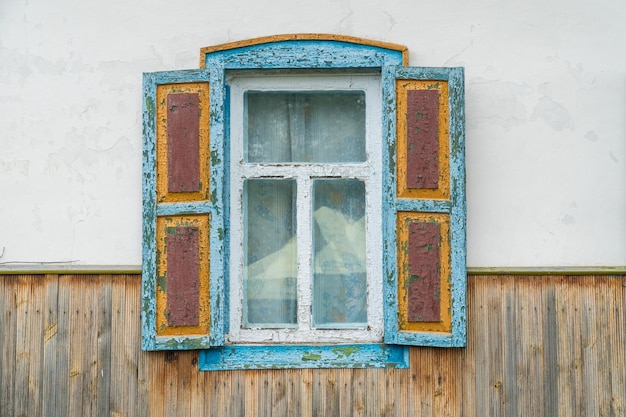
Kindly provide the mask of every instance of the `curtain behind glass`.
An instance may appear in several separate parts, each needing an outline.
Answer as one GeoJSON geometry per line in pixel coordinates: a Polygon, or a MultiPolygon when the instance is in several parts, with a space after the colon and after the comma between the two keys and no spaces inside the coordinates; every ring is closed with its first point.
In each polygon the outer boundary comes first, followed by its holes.
{"type": "Polygon", "coordinates": [[[247,162],[267,163],[290,162],[362,162],[366,160],[365,145],[365,94],[361,91],[267,92],[247,91],[244,100],[246,109],[245,122],[247,127],[244,131],[245,149],[245,158],[247,162]]]}

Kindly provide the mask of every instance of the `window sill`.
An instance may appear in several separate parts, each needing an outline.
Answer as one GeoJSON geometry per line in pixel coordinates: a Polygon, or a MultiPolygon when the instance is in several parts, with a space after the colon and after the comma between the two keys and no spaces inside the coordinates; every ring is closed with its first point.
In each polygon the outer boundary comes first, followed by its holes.
{"type": "Polygon", "coordinates": [[[356,344],[352,345],[325,345],[321,346],[311,345],[307,346],[297,345],[235,345],[201,351],[199,355],[199,370],[204,371],[233,370],[266,369],[293,369],[316,368],[408,368],[409,362],[408,347],[404,346],[377,344],[356,344]]]}

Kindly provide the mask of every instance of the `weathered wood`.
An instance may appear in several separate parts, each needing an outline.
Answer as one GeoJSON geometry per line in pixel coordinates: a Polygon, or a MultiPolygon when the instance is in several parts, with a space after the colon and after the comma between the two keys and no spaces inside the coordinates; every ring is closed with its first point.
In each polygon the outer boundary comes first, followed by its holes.
{"type": "MultiPolygon", "coordinates": [[[[56,401],[55,390],[57,389],[56,380],[58,371],[57,352],[59,348],[58,298],[59,278],[55,275],[45,275],[45,293],[42,306],[44,311],[43,332],[44,343],[43,344],[43,353],[42,390],[42,409],[45,415],[52,416],[56,416],[56,401]]],[[[108,363],[101,365],[108,367],[108,363]]]]}
{"type": "Polygon", "coordinates": [[[106,416],[110,415],[110,410],[109,403],[111,384],[111,355],[112,351],[111,340],[111,309],[106,307],[111,305],[112,301],[112,285],[111,280],[106,277],[98,277],[98,284],[97,293],[93,295],[97,298],[96,311],[97,323],[95,328],[97,329],[96,340],[97,349],[96,358],[96,385],[95,389],[96,395],[96,415],[106,416]]]}
{"type": "Polygon", "coordinates": [[[438,135],[439,121],[439,90],[434,90],[406,90],[407,112],[406,116],[407,122],[407,156],[406,183],[408,189],[437,189],[439,180],[439,139],[438,135]]]}
{"type": "Polygon", "coordinates": [[[62,275],[58,277],[58,283],[57,306],[58,310],[57,317],[57,340],[56,363],[53,365],[56,373],[55,384],[55,408],[51,411],[57,416],[69,416],[68,403],[70,376],[69,364],[70,346],[73,342],[70,333],[70,302],[72,295],[72,289],[76,281],[72,280],[75,276],[67,275],[62,275]]]}
{"type": "Polygon", "coordinates": [[[168,178],[168,192],[194,192],[200,189],[200,95],[196,93],[170,93],[167,97],[167,122],[168,178]]]}
{"type": "Polygon", "coordinates": [[[199,227],[177,226],[171,233],[167,232],[166,236],[167,276],[167,320],[169,326],[199,326],[199,320],[199,257],[199,227]]]}
{"type": "Polygon", "coordinates": [[[408,308],[407,321],[412,322],[441,322],[440,315],[440,252],[441,230],[440,225],[434,222],[413,222],[409,224],[408,245],[408,257],[409,279],[407,291],[408,295],[408,308]]]}
{"type": "Polygon", "coordinates": [[[596,276],[471,276],[468,285],[468,345],[466,349],[412,348],[410,352],[411,369],[325,369],[206,372],[197,371],[197,352],[142,352],[139,348],[139,277],[135,275],[6,276],[0,280],[0,415],[103,416],[184,416],[207,415],[240,416],[343,415],[366,416],[446,416],[591,415],[622,416],[626,397],[626,325],[624,317],[626,290],[624,277],[596,276]]]}

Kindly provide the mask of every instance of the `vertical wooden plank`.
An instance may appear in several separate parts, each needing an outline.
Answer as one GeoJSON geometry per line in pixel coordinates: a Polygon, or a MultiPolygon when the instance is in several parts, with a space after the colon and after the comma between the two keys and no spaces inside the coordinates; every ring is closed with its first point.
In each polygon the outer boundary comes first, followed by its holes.
{"type": "Polygon", "coordinates": [[[510,377],[517,374],[517,359],[518,335],[516,331],[517,304],[516,303],[516,292],[517,279],[510,279],[502,283],[502,319],[503,331],[501,337],[503,348],[502,366],[503,382],[502,388],[504,404],[505,415],[513,417],[518,415],[517,409],[519,388],[516,382],[510,377]]]}
{"type": "Polygon", "coordinates": [[[140,352],[140,343],[141,337],[139,325],[140,321],[140,287],[134,278],[128,275],[122,275],[123,289],[125,293],[124,304],[124,317],[125,321],[124,338],[125,342],[121,345],[125,366],[125,380],[125,404],[126,416],[135,416],[139,414],[137,408],[138,404],[137,398],[138,396],[137,376],[138,372],[138,360],[140,352]]]}
{"type": "Polygon", "coordinates": [[[204,403],[210,401],[210,397],[204,395],[206,378],[205,377],[206,372],[200,372],[198,368],[198,351],[192,351],[188,353],[190,358],[189,367],[189,371],[191,375],[190,382],[190,391],[189,395],[190,411],[190,416],[197,416],[204,415],[204,403]]]}
{"type": "Polygon", "coordinates": [[[413,401],[409,397],[410,386],[411,382],[411,375],[410,371],[403,369],[394,370],[394,385],[392,393],[396,406],[396,416],[402,416],[409,415],[409,401],[413,401]]]}
{"type": "Polygon", "coordinates": [[[489,365],[488,386],[490,402],[490,415],[503,415],[504,411],[503,384],[504,378],[502,366],[503,351],[502,336],[503,338],[502,315],[502,281],[496,278],[491,280],[488,290],[486,303],[488,314],[489,325],[487,343],[489,347],[489,365]]]}
{"type": "Polygon", "coordinates": [[[178,355],[178,360],[173,365],[177,371],[177,382],[176,390],[171,393],[175,400],[177,407],[173,415],[188,416],[194,416],[191,412],[192,404],[192,398],[191,393],[196,385],[198,371],[197,364],[197,352],[193,351],[180,351],[178,355]]]}
{"type": "Polygon", "coordinates": [[[86,329],[84,351],[82,367],[83,401],[83,411],[85,416],[99,416],[98,409],[98,398],[99,368],[98,331],[99,325],[98,320],[100,305],[100,288],[102,277],[101,275],[84,276],[84,302],[82,315],[84,319],[83,325],[86,329]]]}
{"type": "MultiPolygon", "coordinates": [[[[531,277],[524,277],[517,280],[515,288],[516,305],[519,315],[515,331],[518,336],[517,341],[517,357],[516,371],[518,387],[517,392],[521,408],[529,412],[542,414],[543,398],[542,390],[536,388],[544,384],[542,353],[545,342],[539,324],[543,322],[541,316],[542,299],[541,294],[541,278],[531,277]]],[[[515,277],[510,277],[515,281],[515,277]]]]}
{"type": "Polygon", "coordinates": [[[43,332],[44,342],[43,347],[42,404],[43,413],[48,416],[55,416],[56,408],[56,391],[61,388],[56,385],[57,361],[57,350],[61,348],[59,344],[58,325],[58,309],[59,279],[58,275],[45,275],[45,294],[43,303],[44,313],[43,332]]]}
{"type": "Polygon", "coordinates": [[[86,369],[84,367],[85,358],[88,354],[89,346],[89,338],[92,328],[85,323],[89,321],[89,305],[90,301],[87,297],[87,290],[85,281],[83,276],[74,275],[69,289],[70,293],[69,302],[69,327],[68,325],[70,343],[69,360],[68,412],[69,415],[88,415],[89,409],[89,403],[85,401],[88,397],[84,383],[86,369]]]}
{"type": "Polygon", "coordinates": [[[275,416],[290,415],[288,412],[289,408],[288,401],[289,403],[289,398],[287,395],[288,387],[287,372],[283,370],[277,370],[269,374],[270,378],[268,382],[267,379],[265,382],[271,390],[270,400],[271,404],[269,415],[275,416]]]}
{"type": "Polygon", "coordinates": [[[150,378],[148,382],[150,395],[149,410],[148,415],[151,417],[157,417],[166,416],[168,411],[167,407],[169,399],[168,394],[172,382],[169,378],[170,376],[166,371],[176,352],[166,351],[160,351],[158,352],[148,352],[150,356],[150,378]]]}
{"type": "Polygon", "coordinates": [[[17,318],[16,305],[18,280],[16,276],[7,276],[1,278],[2,292],[0,296],[2,311],[2,316],[1,320],[3,336],[0,341],[0,346],[2,349],[0,352],[1,375],[0,386],[1,390],[0,395],[0,403],[4,412],[8,415],[14,415],[15,409],[16,355],[17,329],[17,318]]]}
{"type": "Polygon", "coordinates": [[[101,416],[108,416],[110,413],[110,406],[111,364],[111,319],[112,297],[112,287],[111,276],[100,276],[98,279],[96,314],[97,325],[96,326],[97,338],[96,379],[97,383],[96,396],[96,415],[101,416]]]}
{"type": "Polygon", "coordinates": [[[232,372],[231,392],[231,396],[230,400],[232,408],[232,415],[243,416],[246,411],[246,387],[245,378],[247,374],[246,372],[236,371],[232,372]]]}
{"type": "Polygon", "coordinates": [[[368,411],[368,415],[373,416],[380,416],[385,415],[385,395],[383,395],[383,391],[385,388],[383,369],[371,368],[366,371],[367,379],[367,390],[368,392],[366,406],[368,411]]]}
{"type": "Polygon", "coordinates": [[[367,370],[363,369],[355,369],[352,375],[352,379],[351,383],[352,387],[352,410],[350,414],[353,416],[365,416],[367,411],[366,408],[367,395],[366,380],[366,376],[367,370]]]}
{"type": "Polygon", "coordinates": [[[434,417],[434,409],[433,405],[434,401],[433,367],[432,348],[411,348],[411,363],[415,362],[415,376],[413,380],[413,391],[411,397],[415,400],[413,415],[418,415],[424,417],[434,417]]]}
{"type": "Polygon", "coordinates": [[[136,396],[135,384],[131,382],[136,379],[137,371],[131,350],[139,350],[135,334],[137,327],[135,323],[135,329],[132,328],[133,319],[137,319],[132,313],[132,303],[139,305],[139,300],[132,297],[136,292],[131,285],[126,286],[126,275],[116,275],[112,277],[111,300],[111,348],[113,352],[111,356],[111,402],[110,406],[111,414],[115,416],[135,416],[136,396]]]}
{"type": "Polygon", "coordinates": [[[558,327],[562,324],[557,321],[557,308],[556,295],[559,291],[549,277],[543,277],[541,282],[542,288],[544,311],[545,316],[542,327],[544,336],[544,365],[543,372],[545,376],[544,403],[543,411],[544,415],[558,415],[558,371],[557,367],[559,351],[558,350],[558,327]]]}
{"type": "Polygon", "coordinates": [[[327,370],[321,369],[313,369],[312,378],[312,396],[311,400],[312,410],[312,415],[315,416],[325,415],[326,405],[326,395],[325,372],[327,370]]]}
{"type": "MultiPolygon", "coordinates": [[[[154,415],[151,411],[152,405],[155,402],[151,399],[157,394],[152,390],[151,383],[154,373],[153,359],[154,357],[153,352],[139,351],[138,354],[138,367],[137,408],[137,416],[142,417],[151,417],[154,415]]],[[[140,286],[141,282],[139,277],[135,277],[136,285],[140,286]]],[[[135,323],[135,326],[139,327],[141,323],[135,323]]]]}
{"type": "Polygon", "coordinates": [[[273,406],[272,402],[273,396],[273,392],[279,375],[282,371],[263,370],[265,371],[257,371],[258,381],[257,387],[258,391],[258,401],[257,406],[259,415],[268,416],[272,416],[273,406]]]}
{"type": "Polygon", "coordinates": [[[32,277],[26,276],[18,276],[15,291],[15,311],[17,327],[15,333],[15,368],[14,391],[15,398],[14,403],[14,415],[27,415],[28,411],[29,395],[29,378],[31,358],[31,354],[29,325],[32,315],[31,305],[32,277]]]}
{"type": "Polygon", "coordinates": [[[470,397],[477,400],[468,407],[476,416],[484,416],[488,415],[488,407],[486,387],[486,383],[487,373],[486,368],[488,359],[486,354],[487,350],[486,345],[488,324],[488,312],[486,306],[486,299],[485,288],[489,281],[487,277],[479,276],[473,276],[472,280],[474,284],[474,303],[474,307],[468,310],[472,313],[468,318],[468,323],[476,323],[472,333],[468,335],[468,350],[473,352],[471,359],[474,363],[474,374],[473,387],[470,387],[470,397]]]}
{"type": "MultiPolygon", "coordinates": [[[[595,367],[594,371],[597,376],[596,384],[594,388],[597,395],[597,405],[596,414],[604,416],[609,416],[611,412],[611,385],[610,372],[606,372],[606,363],[610,364],[613,369],[613,353],[609,343],[611,331],[608,329],[616,329],[616,324],[611,315],[613,303],[610,294],[613,288],[612,284],[617,281],[611,277],[595,277],[594,284],[596,296],[590,300],[589,307],[594,309],[595,320],[591,322],[592,316],[588,316],[589,320],[588,325],[592,326],[588,334],[591,342],[590,348],[586,350],[586,356],[585,361],[587,362],[589,355],[594,355],[595,367]]],[[[613,293],[617,296],[617,292],[613,293]]]]}
{"type": "Polygon", "coordinates": [[[259,416],[258,403],[259,405],[258,390],[258,371],[245,371],[245,407],[244,411],[246,417],[254,417],[259,416]]]}
{"type": "Polygon", "coordinates": [[[481,325],[475,317],[478,310],[477,306],[479,299],[477,292],[479,281],[476,276],[467,276],[467,343],[466,348],[462,350],[462,361],[463,367],[461,371],[462,375],[462,397],[460,415],[466,417],[477,417],[475,404],[477,403],[476,388],[477,383],[475,354],[477,341],[476,331],[481,325]]]}
{"type": "Polygon", "coordinates": [[[290,369],[285,371],[286,398],[287,406],[286,415],[301,415],[301,404],[300,381],[299,374],[300,376],[300,370],[296,369],[290,369]]]}
{"type": "Polygon", "coordinates": [[[566,282],[564,285],[559,285],[557,314],[557,321],[559,324],[558,345],[558,358],[557,367],[558,371],[559,399],[559,415],[575,416],[578,415],[576,411],[576,400],[577,392],[576,373],[575,369],[581,365],[576,354],[576,331],[574,328],[576,321],[575,317],[578,313],[578,307],[573,303],[577,302],[571,294],[570,287],[566,282]]]}
{"type": "Polygon", "coordinates": [[[70,317],[70,307],[72,275],[60,275],[58,279],[57,308],[57,331],[56,335],[57,341],[55,372],[55,400],[54,398],[55,409],[51,411],[57,416],[64,416],[68,415],[69,386],[69,356],[71,342],[69,329],[70,317]]]}
{"type": "Polygon", "coordinates": [[[204,405],[204,411],[203,415],[217,415],[221,414],[226,415],[233,415],[232,410],[232,402],[234,393],[232,393],[232,371],[226,371],[224,372],[201,372],[205,377],[204,394],[205,398],[204,405]]]}
{"type": "Polygon", "coordinates": [[[43,414],[43,385],[42,378],[43,372],[44,334],[42,331],[44,324],[44,315],[45,309],[44,305],[45,293],[45,278],[40,276],[29,276],[28,280],[30,284],[29,309],[28,335],[29,347],[29,357],[30,361],[28,381],[28,404],[27,415],[34,416],[43,414]]]}
{"type": "Polygon", "coordinates": [[[325,405],[324,409],[325,411],[325,415],[340,415],[340,393],[338,381],[338,369],[324,369],[324,380],[323,380],[325,395],[325,405]]]}
{"type": "Polygon", "coordinates": [[[300,380],[299,393],[300,391],[300,416],[305,417],[312,417],[318,415],[314,413],[314,409],[313,400],[314,396],[313,377],[313,369],[303,369],[298,372],[300,380]]]}
{"type": "Polygon", "coordinates": [[[609,343],[611,347],[611,366],[614,372],[610,372],[611,402],[610,416],[620,416],[626,414],[626,321],[624,317],[624,312],[626,308],[626,277],[616,277],[610,297],[614,303],[611,309],[611,314],[615,324],[609,333],[609,343]]]}
{"type": "Polygon", "coordinates": [[[338,403],[339,415],[351,415],[352,411],[352,383],[353,369],[337,369],[336,375],[337,381],[338,399],[338,403]]]}

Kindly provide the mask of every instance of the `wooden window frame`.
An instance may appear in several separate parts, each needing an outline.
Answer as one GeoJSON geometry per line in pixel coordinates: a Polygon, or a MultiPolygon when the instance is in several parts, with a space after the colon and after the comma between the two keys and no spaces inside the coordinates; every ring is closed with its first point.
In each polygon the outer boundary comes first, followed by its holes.
{"type": "Polygon", "coordinates": [[[203,48],[201,52],[201,70],[144,73],[144,169],[142,323],[142,349],[147,350],[176,349],[200,349],[200,370],[282,368],[359,367],[408,367],[408,346],[463,347],[466,342],[465,290],[466,286],[465,243],[464,93],[462,68],[408,68],[408,51],[402,46],[333,35],[283,35],[203,48]],[[287,345],[225,344],[229,328],[229,168],[229,98],[226,74],[230,71],[317,71],[329,69],[351,71],[378,71],[381,77],[382,101],[382,203],[384,338],[383,343],[287,345]],[[157,200],[157,138],[159,134],[156,92],[162,85],[187,85],[191,83],[208,83],[209,138],[206,177],[209,191],[180,200],[162,201],[157,200]],[[157,218],[168,217],[174,231],[177,221],[196,216],[208,220],[210,225],[206,244],[201,248],[209,253],[205,266],[194,270],[208,270],[209,305],[203,310],[207,317],[198,321],[209,328],[202,334],[173,330],[173,334],[165,334],[157,317],[168,313],[158,297],[168,299],[166,280],[167,267],[157,267],[168,247],[158,252],[157,218]],[[397,109],[417,108],[419,116],[435,122],[433,137],[440,151],[427,151],[440,165],[430,175],[436,185],[421,186],[410,179],[408,188],[424,188],[428,191],[407,191],[399,186],[398,178],[420,169],[420,162],[405,158],[413,144],[412,139],[402,139],[409,128],[418,130],[425,127],[397,109]],[[434,276],[428,283],[436,286],[435,303],[442,297],[446,298],[433,310],[445,325],[432,327],[420,317],[427,309],[414,308],[413,299],[421,290],[411,290],[421,268],[434,276]],[[432,246],[433,241],[437,249],[438,266],[420,264],[419,245],[432,246]],[[426,103],[433,94],[426,90],[438,90],[439,110],[430,115],[426,103]],[[402,288],[408,288],[409,295],[402,295],[402,288]]]}

